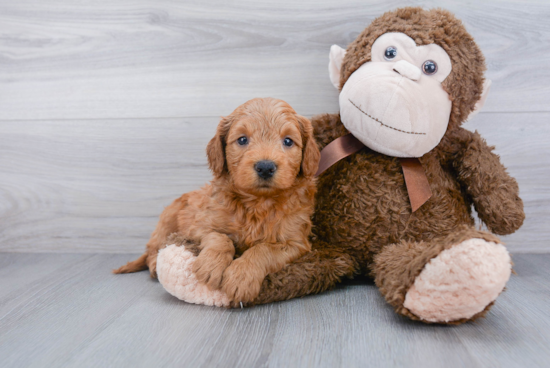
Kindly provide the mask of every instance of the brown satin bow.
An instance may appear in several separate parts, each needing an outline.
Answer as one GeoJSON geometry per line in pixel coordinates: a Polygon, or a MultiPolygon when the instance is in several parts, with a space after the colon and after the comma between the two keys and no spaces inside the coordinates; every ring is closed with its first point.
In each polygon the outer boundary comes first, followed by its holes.
{"type": "MultiPolygon", "coordinates": [[[[424,204],[432,195],[431,189],[423,167],[418,158],[399,158],[401,163],[407,189],[413,213],[424,204]]],[[[321,152],[321,157],[318,170],[315,176],[317,177],[334,164],[340,160],[358,151],[365,145],[350,133],[340,137],[331,142],[321,152]]]]}

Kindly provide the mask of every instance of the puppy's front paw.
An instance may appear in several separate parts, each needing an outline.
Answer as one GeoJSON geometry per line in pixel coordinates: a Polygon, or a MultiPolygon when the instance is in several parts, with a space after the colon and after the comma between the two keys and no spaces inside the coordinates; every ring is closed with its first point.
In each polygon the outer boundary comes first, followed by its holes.
{"type": "Polygon", "coordinates": [[[215,290],[220,288],[223,274],[227,267],[231,264],[233,257],[230,252],[221,252],[207,248],[201,252],[194,262],[192,270],[199,282],[207,285],[210,289],[215,290]]]}
{"type": "Polygon", "coordinates": [[[223,274],[223,278],[221,286],[222,291],[235,303],[243,302],[244,303],[251,302],[259,295],[264,276],[261,272],[252,266],[247,262],[241,258],[240,258],[233,261],[223,274]]]}

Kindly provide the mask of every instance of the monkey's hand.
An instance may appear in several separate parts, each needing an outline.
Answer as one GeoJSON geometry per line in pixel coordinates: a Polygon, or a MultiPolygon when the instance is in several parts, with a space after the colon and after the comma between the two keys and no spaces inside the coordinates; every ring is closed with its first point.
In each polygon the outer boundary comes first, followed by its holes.
{"type": "Polygon", "coordinates": [[[469,137],[458,157],[453,162],[459,180],[473,201],[475,209],[481,219],[493,233],[501,235],[511,234],[517,230],[523,223],[525,216],[523,209],[523,203],[519,195],[519,188],[515,179],[510,176],[500,161],[499,156],[491,152],[495,147],[489,147],[483,138],[477,133],[468,132],[469,137]]]}

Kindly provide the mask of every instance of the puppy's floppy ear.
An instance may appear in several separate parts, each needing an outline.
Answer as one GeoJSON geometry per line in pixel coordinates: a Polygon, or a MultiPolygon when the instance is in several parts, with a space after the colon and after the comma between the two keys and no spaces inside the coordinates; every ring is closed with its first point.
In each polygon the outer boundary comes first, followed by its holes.
{"type": "Polygon", "coordinates": [[[298,119],[302,127],[303,141],[302,157],[301,172],[305,178],[310,178],[314,176],[318,169],[320,158],[320,152],[317,145],[313,135],[313,129],[310,120],[302,116],[298,116],[298,119]]]}
{"type": "Polygon", "coordinates": [[[209,166],[215,177],[218,178],[228,173],[227,165],[225,156],[226,138],[233,121],[233,117],[231,115],[227,117],[223,117],[218,125],[215,136],[210,141],[207,146],[206,150],[209,166]]]}

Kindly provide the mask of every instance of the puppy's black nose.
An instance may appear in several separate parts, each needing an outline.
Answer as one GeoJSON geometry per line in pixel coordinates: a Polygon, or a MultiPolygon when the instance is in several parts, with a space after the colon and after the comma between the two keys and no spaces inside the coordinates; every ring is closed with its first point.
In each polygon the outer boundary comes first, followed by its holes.
{"type": "Polygon", "coordinates": [[[271,178],[274,174],[277,168],[277,167],[273,161],[267,160],[264,160],[257,162],[254,167],[259,177],[263,179],[267,179],[271,178]]]}

